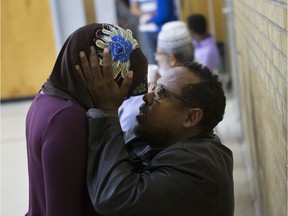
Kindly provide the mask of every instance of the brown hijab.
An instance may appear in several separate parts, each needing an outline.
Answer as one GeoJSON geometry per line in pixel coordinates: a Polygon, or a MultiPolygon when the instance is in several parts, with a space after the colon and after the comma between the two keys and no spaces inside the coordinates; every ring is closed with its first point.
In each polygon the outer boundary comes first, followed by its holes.
{"type": "Polygon", "coordinates": [[[138,45],[137,41],[133,39],[131,31],[122,29],[121,27],[109,24],[90,24],[80,28],[70,35],[64,44],[58,56],[50,77],[41,89],[45,94],[66,99],[79,104],[86,109],[91,108],[93,104],[88,92],[80,78],[79,78],[75,69],[76,64],[81,65],[80,61],[79,52],[83,51],[89,56],[91,45],[95,46],[98,55],[100,66],[102,63],[102,54],[105,46],[109,46],[113,62],[113,68],[114,80],[120,85],[123,80],[123,76],[130,70],[134,71],[133,81],[127,96],[133,96],[143,94],[147,92],[147,60],[138,45]]]}

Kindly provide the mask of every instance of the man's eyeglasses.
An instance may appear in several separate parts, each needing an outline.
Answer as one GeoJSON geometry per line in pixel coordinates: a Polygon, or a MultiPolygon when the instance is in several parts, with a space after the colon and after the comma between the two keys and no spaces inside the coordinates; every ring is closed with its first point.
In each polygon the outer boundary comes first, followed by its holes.
{"type": "Polygon", "coordinates": [[[186,99],[181,96],[170,91],[166,89],[165,89],[163,85],[157,84],[159,85],[155,85],[151,90],[153,91],[153,99],[157,101],[161,99],[165,94],[170,95],[183,102],[193,105],[195,108],[195,104],[192,102],[186,99]]]}

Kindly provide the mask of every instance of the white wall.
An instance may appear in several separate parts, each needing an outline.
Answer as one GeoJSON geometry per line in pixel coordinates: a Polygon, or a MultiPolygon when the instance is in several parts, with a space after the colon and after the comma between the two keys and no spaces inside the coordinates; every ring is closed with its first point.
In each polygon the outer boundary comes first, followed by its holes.
{"type": "Polygon", "coordinates": [[[96,17],[96,22],[101,23],[106,23],[117,24],[117,18],[116,13],[115,0],[94,0],[94,4],[96,17]]]}
{"type": "MultiPolygon", "coordinates": [[[[52,20],[57,53],[61,48],[68,36],[78,28],[86,24],[85,8],[84,5],[83,0],[50,0],[50,4],[52,20]]],[[[117,18],[116,13],[115,0],[94,0],[94,8],[95,12],[96,22],[101,23],[108,23],[117,24],[117,18]]]]}
{"type": "Polygon", "coordinates": [[[52,20],[55,39],[57,52],[59,52],[61,48],[68,36],[78,28],[86,24],[85,8],[84,7],[83,0],[50,0],[50,4],[52,20]]]}

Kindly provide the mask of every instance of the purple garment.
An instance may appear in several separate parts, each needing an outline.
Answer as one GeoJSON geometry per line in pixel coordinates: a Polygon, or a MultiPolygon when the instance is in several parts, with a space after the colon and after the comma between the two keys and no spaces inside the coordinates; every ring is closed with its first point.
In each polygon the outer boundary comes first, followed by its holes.
{"type": "Polygon", "coordinates": [[[88,216],[97,215],[91,204],[88,193],[86,183],[86,139],[87,121],[85,115],[85,110],[79,105],[68,100],[42,94],[37,94],[29,109],[26,120],[27,153],[28,157],[29,183],[29,208],[27,216],[88,216]]]}
{"type": "MultiPolygon", "coordinates": [[[[37,94],[27,114],[26,127],[26,132],[28,159],[29,185],[29,208],[27,216],[90,216],[97,215],[93,208],[87,191],[86,178],[86,155],[87,127],[86,112],[90,107],[94,107],[93,101],[90,94],[88,94],[85,82],[81,79],[75,68],[76,64],[81,65],[81,61],[78,54],[82,50],[88,55],[91,45],[95,46],[97,52],[102,53],[103,49],[95,44],[95,40],[102,38],[106,34],[102,29],[119,28],[109,24],[94,23],[79,28],[68,37],[58,55],[52,71],[48,79],[44,84],[40,90],[46,94],[37,94]]],[[[138,47],[133,50],[130,56],[130,70],[135,71],[132,84],[127,95],[139,95],[147,92],[147,59],[138,47]]],[[[114,80],[120,84],[123,79],[120,72],[114,80]]],[[[124,34],[121,29],[118,35],[124,34]]]]}
{"type": "Polygon", "coordinates": [[[194,52],[195,60],[201,63],[206,66],[211,70],[214,71],[212,70],[218,69],[218,67],[220,63],[220,58],[218,49],[214,39],[212,36],[210,36],[201,41],[192,40],[194,47],[194,52]]]}

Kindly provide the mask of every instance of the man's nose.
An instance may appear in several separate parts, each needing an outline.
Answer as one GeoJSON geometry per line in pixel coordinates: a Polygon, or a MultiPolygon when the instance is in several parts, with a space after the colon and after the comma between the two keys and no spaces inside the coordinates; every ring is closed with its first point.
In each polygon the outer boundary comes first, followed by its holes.
{"type": "Polygon", "coordinates": [[[142,99],[143,99],[144,102],[150,105],[151,104],[152,104],[154,100],[153,97],[153,92],[149,92],[145,94],[142,99]]]}

